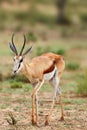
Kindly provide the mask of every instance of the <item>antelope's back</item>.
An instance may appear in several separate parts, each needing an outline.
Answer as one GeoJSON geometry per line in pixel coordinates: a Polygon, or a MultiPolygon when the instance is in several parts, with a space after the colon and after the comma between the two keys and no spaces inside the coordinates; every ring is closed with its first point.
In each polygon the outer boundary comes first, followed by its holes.
{"type": "Polygon", "coordinates": [[[47,57],[49,56],[42,55],[34,58],[33,58],[30,64],[31,68],[34,72],[35,74],[39,74],[43,73],[50,68],[52,68],[54,65],[53,59],[52,61],[51,58],[47,57]]]}
{"type": "Polygon", "coordinates": [[[49,52],[50,53],[44,53],[43,56],[47,56],[48,57],[55,62],[56,66],[57,67],[59,72],[62,72],[65,68],[65,62],[63,56],[59,55],[49,52]]]}

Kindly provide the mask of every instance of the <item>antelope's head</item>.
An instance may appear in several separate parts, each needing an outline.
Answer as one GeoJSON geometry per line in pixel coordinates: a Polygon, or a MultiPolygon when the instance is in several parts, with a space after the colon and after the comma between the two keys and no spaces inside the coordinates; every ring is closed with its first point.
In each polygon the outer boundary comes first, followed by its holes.
{"type": "Polygon", "coordinates": [[[23,67],[24,66],[23,63],[24,56],[28,53],[29,53],[32,48],[32,46],[29,48],[23,53],[24,47],[25,47],[26,39],[25,34],[24,37],[24,41],[23,45],[19,54],[18,53],[17,49],[16,48],[13,40],[14,36],[14,33],[12,36],[12,40],[9,44],[10,48],[15,54],[14,58],[14,62],[13,73],[16,74],[19,72],[20,72],[20,71],[23,67]]]}

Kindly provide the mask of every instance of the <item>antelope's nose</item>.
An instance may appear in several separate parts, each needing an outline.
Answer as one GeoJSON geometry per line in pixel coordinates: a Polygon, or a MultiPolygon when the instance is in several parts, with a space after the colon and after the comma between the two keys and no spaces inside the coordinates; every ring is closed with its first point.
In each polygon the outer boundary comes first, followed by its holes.
{"type": "Polygon", "coordinates": [[[16,74],[16,70],[14,70],[14,74],[16,74]]]}

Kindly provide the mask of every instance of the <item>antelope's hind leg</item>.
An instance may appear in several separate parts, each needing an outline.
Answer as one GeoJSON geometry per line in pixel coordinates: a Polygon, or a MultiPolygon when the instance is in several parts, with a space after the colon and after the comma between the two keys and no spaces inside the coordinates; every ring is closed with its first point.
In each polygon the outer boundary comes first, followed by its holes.
{"type": "Polygon", "coordinates": [[[50,83],[53,87],[54,88],[54,92],[52,104],[49,114],[47,115],[45,125],[48,125],[50,120],[50,117],[51,115],[55,104],[57,92],[59,96],[59,100],[61,108],[61,119],[59,120],[64,120],[64,113],[62,101],[61,96],[61,89],[59,87],[59,82],[60,78],[58,78],[58,73],[57,70],[54,76],[50,81],[50,83]]]}
{"type": "Polygon", "coordinates": [[[52,113],[55,103],[57,91],[59,82],[58,75],[57,71],[56,71],[53,78],[50,80],[50,83],[53,87],[54,88],[53,97],[51,108],[47,116],[46,115],[46,120],[45,125],[48,125],[50,120],[50,115],[51,117],[52,113]]]}
{"type": "Polygon", "coordinates": [[[58,86],[57,91],[59,98],[59,102],[61,109],[61,116],[60,121],[63,121],[64,119],[64,110],[62,100],[62,95],[60,87],[59,88],[58,86]]]}

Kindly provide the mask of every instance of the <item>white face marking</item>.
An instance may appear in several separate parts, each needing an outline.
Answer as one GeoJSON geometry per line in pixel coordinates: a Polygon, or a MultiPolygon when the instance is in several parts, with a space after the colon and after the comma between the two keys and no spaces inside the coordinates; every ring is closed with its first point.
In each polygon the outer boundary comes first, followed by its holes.
{"type": "Polygon", "coordinates": [[[49,73],[45,74],[44,75],[44,80],[47,80],[48,81],[52,79],[56,70],[57,70],[56,66],[53,71],[49,73]]]}
{"type": "Polygon", "coordinates": [[[20,71],[23,67],[23,61],[21,63],[22,58],[23,60],[22,55],[21,57],[20,55],[18,59],[15,55],[14,60],[14,66],[13,70],[14,74],[17,74],[19,71],[20,73],[20,71]]]}

